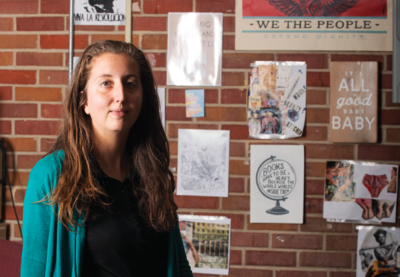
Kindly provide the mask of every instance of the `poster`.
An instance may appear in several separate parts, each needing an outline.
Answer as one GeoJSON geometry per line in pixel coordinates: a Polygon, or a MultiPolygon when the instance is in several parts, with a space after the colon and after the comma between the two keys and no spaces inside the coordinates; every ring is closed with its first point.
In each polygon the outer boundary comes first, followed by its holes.
{"type": "Polygon", "coordinates": [[[358,231],[357,256],[357,277],[371,277],[376,276],[397,277],[400,272],[400,249],[399,245],[400,237],[400,229],[396,228],[364,226],[357,226],[358,231]]]}
{"type": "Polygon", "coordinates": [[[125,12],[126,4],[125,0],[75,0],[74,7],[74,24],[77,25],[125,25],[125,12]]]}
{"type": "Polygon", "coordinates": [[[235,50],[292,50],[299,51],[306,50],[329,51],[392,51],[392,0],[317,0],[313,1],[307,0],[296,1],[292,0],[236,0],[235,50]]]}
{"type": "Polygon", "coordinates": [[[251,145],[250,149],[251,159],[250,194],[250,223],[295,223],[299,224],[303,223],[304,189],[304,146],[282,145],[251,145]]]}
{"type": "Polygon", "coordinates": [[[396,222],[397,183],[398,165],[392,165],[361,162],[357,162],[346,160],[340,161],[328,161],[326,169],[325,196],[323,217],[329,219],[334,219],[375,222],[396,222]]]}
{"type": "Polygon", "coordinates": [[[230,131],[212,130],[200,130],[180,129],[178,132],[178,165],[177,188],[177,195],[184,195],[209,196],[228,197],[229,163],[229,157],[230,135],[230,131]]]}
{"type": "Polygon", "coordinates": [[[288,138],[301,137],[303,132],[306,115],[306,77],[307,65],[303,62],[267,62],[257,61],[251,65],[250,85],[248,91],[248,98],[247,102],[248,108],[248,112],[247,117],[249,129],[249,136],[252,138],[265,139],[284,139],[288,138]]]}
{"type": "Polygon", "coordinates": [[[186,86],[221,86],[222,57],[222,23],[223,17],[222,13],[168,13],[168,39],[167,62],[167,85],[186,86]]]}
{"type": "Polygon", "coordinates": [[[222,275],[229,275],[229,270],[230,248],[231,219],[224,217],[194,216],[190,215],[178,215],[179,219],[179,225],[185,250],[189,264],[193,273],[213,274],[222,275]]]}
{"type": "Polygon", "coordinates": [[[186,114],[186,117],[204,117],[204,89],[200,89],[202,90],[185,90],[186,114]]]}
{"type": "Polygon", "coordinates": [[[330,79],[330,142],[365,143],[376,143],[378,140],[378,62],[331,62],[330,79]]]}
{"type": "Polygon", "coordinates": [[[165,88],[157,88],[158,95],[160,102],[160,115],[162,124],[165,131],[165,88]]]}

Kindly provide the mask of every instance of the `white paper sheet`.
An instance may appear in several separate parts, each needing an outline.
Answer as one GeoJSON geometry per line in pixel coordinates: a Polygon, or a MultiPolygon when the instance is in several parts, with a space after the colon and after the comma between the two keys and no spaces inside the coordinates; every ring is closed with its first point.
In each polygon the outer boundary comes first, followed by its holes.
{"type": "Polygon", "coordinates": [[[168,13],[168,39],[167,62],[167,85],[188,86],[221,86],[222,56],[222,13],[168,13]]]}
{"type": "Polygon", "coordinates": [[[178,132],[178,166],[177,189],[177,195],[184,195],[209,196],[228,197],[229,167],[229,148],[230,132],[218,130],[200,130],[180,129],[178,132]]]}
{"type": "Polygon", "coordinates": [[[125,25],[125,12],[126,4],[125,0],[95,0],[91,1],[85,0],[75,0],[74,11],[74,24],[77,25],[125,25]]]}
{"type": "Polygon", "coordinates": [[[255,223],[303,223],[304,189],[304,146],[280,145],[251,145],[250,149],[251,159],[250,199],[250,222],[255,223]]]}
{"type": "Polygon", "coordinates": [[[165,131],[165,88],[158,88],[157,90],[160,102],[160,115],[163,127],[165,131]]]}

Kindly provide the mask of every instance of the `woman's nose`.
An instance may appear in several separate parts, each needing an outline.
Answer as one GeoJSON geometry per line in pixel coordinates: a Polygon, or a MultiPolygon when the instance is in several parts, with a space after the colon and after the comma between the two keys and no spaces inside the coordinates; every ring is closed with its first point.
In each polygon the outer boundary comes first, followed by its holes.
{"type": "Polygon", "coordinates": [[[125,98],[125,89],[123,84],[120,80],[119,82],[116,82],[114,86],[114,98],[116,102],[124,102],[125,98]]]}

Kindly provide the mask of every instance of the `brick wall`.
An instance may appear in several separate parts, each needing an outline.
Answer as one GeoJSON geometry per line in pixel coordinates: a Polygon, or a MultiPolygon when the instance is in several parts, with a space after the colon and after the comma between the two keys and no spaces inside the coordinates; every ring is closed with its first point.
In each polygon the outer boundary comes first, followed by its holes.
{"type": "MultiPolygon", "coordinates": [[[[229,198],[175,196],[181,212],[202,215],[223,215],[232,219],[231,276],[312,277],[342,277],[355,276],[356,247],[357,235],[354,224],[327,223],[322,217],[325,163],[327,159],[347,159],[384,162],[400,164],[400,104],[393,104],[391,100],[392,74],[392,54],[387,52],[340,52],[234,51],[235,11],[235,0],[140,0],[140,12],[134,12],[132,42],[146,52],[153,65],[157,84],[161,87],[166,87],[167,12],[224,12],[223,62],[222,87],[205,88],[206,118],[189,119],[185,118],[184,87],[167,87],[166,130],[171,145],[171,168],[177,168],[177,134],[179,128],[216,129],[231,130],[230,171],[229,198]],[[305,132],[302,138],[290,140],[270,141],[249,140],[245,118],[245,91],[247,87],[249,66],[254,60],[295,61],[305,61],[308,67],[307,116],[305,132]],[[254,143],[305,144],[306,155],[305,210],[305,223],[301,225],[283,224],[249,224],[249,146],[254,143]],[[379,61],[379,143],[371,145],[343,144],[332,144],[328,142],[329,122],[329,66],[331,61],[379,61]]],[[[4,140],[7,151],[7,161],[19,218],[22,218],[22,206],[30,168],[50,149],[59,125],[61,103],[66,94],[68,74],[68,27],[69,0],[0,0],[0,137],[4,140]]],[[[75,55],[79,56],[87,45],[95,41],[105,39],[124,40],[124,27],[106,26],[76,26],[75,55]]],[[[10,240],[19,241],[20,237],[11,203],[9,191],[3,188],[3,218],[9,225],[10,240]]]]}

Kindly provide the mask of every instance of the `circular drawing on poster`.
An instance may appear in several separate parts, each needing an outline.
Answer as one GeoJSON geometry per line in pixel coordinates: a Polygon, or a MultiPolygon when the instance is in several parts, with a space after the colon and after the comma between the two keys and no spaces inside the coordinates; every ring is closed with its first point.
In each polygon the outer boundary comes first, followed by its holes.
{"type": "Polygon", "coordinates": [[[262,194],[269,199],[276,201],[276,206],[266,211],[267,213],[277,215],[281,215],[289,213],[289,211],[280,206],[280,201],[284,201],[289,198],[287,196],[292,192],[295,187],[296,183],[296,174],[294,169],[291,164],[284,160],[278,159],[274,156],[272,156],[264,161],[259,167],[256,174],[256,182],[259,189],[262,194]]]}

